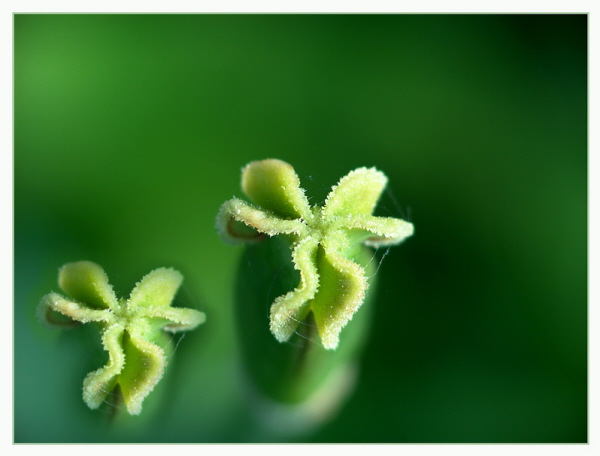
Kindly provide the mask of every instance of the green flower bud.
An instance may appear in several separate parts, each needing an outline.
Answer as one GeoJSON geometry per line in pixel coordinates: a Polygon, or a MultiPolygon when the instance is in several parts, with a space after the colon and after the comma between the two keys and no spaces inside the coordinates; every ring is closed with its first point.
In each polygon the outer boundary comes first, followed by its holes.
{"type": "Polygon", "coordinates": [[[308,403],[325,389],[338,390],[342,380],[328,388],[334,378],[341,379],[351,371],[368,329],[369,301],[367,291],[375,271],[374,253],[366,246],[389,246],[397,244],[413,233],[413,225],[402,220],[371,215],[387,183],[387,176],[373,168],[357,168],[339,181],[328,196],[323,207],[310,205],[298,177],[290,165],[280,160],[270,159],[250,163],[242,171],[242,188],[253,204],[235,198],[223,204],[217,217],[217,228],[222,239],[228,243],[248,245],[240,262],[237,284],[237,314],[246,364],[255,383],[264,394],[281,403],[297,404],[308,403]]]}
{"type": "Polygon", "coordinates": [[[182,274],[172,269],[160,268],[149,273],[136,285],[128,299],[117,299],[104,271],[99,265],[88,261],[81,261],[64,265],[59,272],[59,286],[70,298],[64,297],[56,293],[51,293],[43,297],[38,308],[39,315],[43,322],[51,326],[72,326],[74,322],[84,323],[96,322],[100,328],[102,344],[110,357],[106,366],[88,374],[83,383],[83,400],[92,409],[98,408],[118,385],[127,411],[133,415],[140,414],[144,400],[162,377],[166,364],[166,348],[170,340],[165,331],[173,333],[193,329],[205,320],[204,313],[191,309],[171,308],[172,301],[183,280],[182,274]]]}

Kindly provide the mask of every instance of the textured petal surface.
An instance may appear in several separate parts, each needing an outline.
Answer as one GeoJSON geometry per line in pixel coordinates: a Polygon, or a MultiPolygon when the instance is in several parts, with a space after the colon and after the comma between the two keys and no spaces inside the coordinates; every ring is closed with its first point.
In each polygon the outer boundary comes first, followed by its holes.
{"type": "Polygon", "coordinates": [[[56,293],[50,293],[42,298],[40,305],[40,313],[44,312],[44,309],[47,309],[58,312],[78,322],[85,323],[93,321],[111,323],[114,319],[113,315],[104,310],[100,310],[87,307],[85,304],[80,303],[67,299],[56,293]]]}
{"type": "Polygon", "coordinates": [[[242,188],[245,194],[255,203],[261,207],[283,218],[311,218],[310,206],[303,190],[300,186],[300,181],[292,166],[285,162],[275,159],[264,160],[252,162],[245,167],[242,173],[242,188]]]}
{"type": "Polygon", "coordinates": [[[413,234],[414,228],[412,224],[403,220],[399,219],[383,217],[365,216],[354,216],[345,221],[344,226],[349,229],[357,229],[369,232],[373,235],[367,237],[365,244],[376,247],[397,244],[413,234]]]}
{"type": "Polygon", "coordinates": [[[320,288],[311,304],[323,346],[327,349],[336,349],[339,342],[339,333],[352,317],[364,300],[367,284],[363,269],[357,264],[341,256],[337,251],[336,245],[331,242],[325,242],[318,250],[317,261],[320,278],[320,288]]]}
{"type": "Polygon", "coordinates": [[[63,297],[55,293],[50,293],[42,298],[37,308],[37,316],[40,322],[46,327],[50,329],[67,328],[75,327],[81,323],[78,321],[57,311],[54,307],[55,302],[60,299],[64,299],[63,297]]]}
{"type": "Polygon", "coordinates": [[[265,237],[265,234],[260,232],[239,219],[240,215],[248,204],[241,200],[235,198],[226,202],[221,206],[216,219],[216,227],[219,235],[224,242],[231,244],[253,243],[262,241],[265,237]]]}
{"type": "Polygon", "coordinates": [[[270,319],[270,328],[276,339],[282,342],[287,341],[294,332],[299,324],[310,310],[309,302],[315,295],[319,287],[319,276],[316,267],[315,255],[317,250],[318,242],[310,236],[300,241],[293,250],[292,257],[295,268],[300,271],[300,282],[298,287],[294,290],[276,299],[271,308],[270,319]]]}
{"type": "Polygon", "coordinates": [[[59,285],[65,293],[75,300],[97,308],[108,308],[115,309],[117,305],[117,299],[105,273],[102,267],[90,261],[78,261],[80,262],[69,263],[63,266],[59,272],[59,285]]]}
{"type": "Polygon", "coordinates": [[[222,205],[221,209],[217,218],[217,226],[222,239],[227,242],[232,243],[246,242],[255,240],[257,236],[248,231],[244,232],[230,222],[233,220],[242,223],[256,231],[271,236],[279,234],[299,234],[305,230],[305,226],[300,220],[286,220],[270,214],[249,204],[242,200],[238,199],[232,199],[222,205]]]}
{"type": "Polygon", "coordinates": [[[141,281],[137,283],[130,296],[128,304],[130,308],[135,309],[143,306],[144,307],[150,309],[158,307],[168,307],[172,302],[177,291],[183,280],[183,276],[177,271],[171,268],[158,268],[143,277],[141,281]]]}
{"type": "Polygon", "coordinates": [[[94,409],[99,407],[104,401],[107,395],[111,393],[117,381],[117,377],[121,372],[125,363],[125,354],[122,347],[123,327],[115,323],[105,331],[102,338],[102,342],[109,355],[109,360],[107,365],[87,375],[83,384],[83,399],[90,408],[94,409]]]}
{"type": "Polygon", "coordinates": [[[151,316],[162,318],[171,322],[163,327],[164,330],[175,333],[176,332],[191,330],[195,328],[206,320],[206,317],[204,313],[193,309],[183,308],[175,308],[170,307],[166,308],[161,308],[152,313],[151,316]]]}
{"type": "Polygon", "coordinates": [[[387,178],[382,172],[378,171],[374,168],[358,168],[342,178],[338,184],[334,186],[327,198],[323,209],[323,213],[326,218],[335,215],[362,214],[369,215],[373,212],[382,192],[387,184],[387,178]]]}
{"type": "Polygon", "coordinates": [[[126,359],[127,361],[119,377],[119,383],[125,404],[129,413],[135,415],[141,412],[143,401],[153,389],[163,375],[166,364],[166,360],[163,349],[152,343],[145,340],[134,331],[130,333],[126,333],[124,337],[123,343],[126,359]]]}

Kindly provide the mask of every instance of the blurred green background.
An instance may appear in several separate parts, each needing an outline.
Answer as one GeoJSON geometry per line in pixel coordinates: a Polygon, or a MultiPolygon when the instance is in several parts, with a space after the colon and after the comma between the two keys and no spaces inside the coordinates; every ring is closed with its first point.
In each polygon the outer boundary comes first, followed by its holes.
{"type": "Polygon", "coordinates": [[[19,442],[583,442],[587,441],[587,15],[14,15],[14,441],[19,442]],[[272,157],[290,162],[296,169],[313,203],[321,201],[339,178],[358,166],[375,166],[387,173],[391,184],[379,207],[380,214],[411,218],[416,234],[386,255],[381,265],[374,323],[356,390],[335,419],[308,433],[282,433],[260,426],[244,386],[232,312],[234,275],[241,248],[222,244],[213,226],[218,207],[233,195],[240,196],[240,170],[248,161],[272,157]],[[84,375],[102,365],[102,353],[93,350],[98,335],[83,328],[60,333],[41,328],[34,313],[42,295],[57,290],[57,270],[63,263],[84,259],[102,264],[119,294],[125,297],[139,279],[153,268],[172,265],[186,276],[176,304],[206,311],[208,322],[181,340],[165,377],[140,416],[112,424],[106,411],[88,410],[80,397],[84,375]]]}

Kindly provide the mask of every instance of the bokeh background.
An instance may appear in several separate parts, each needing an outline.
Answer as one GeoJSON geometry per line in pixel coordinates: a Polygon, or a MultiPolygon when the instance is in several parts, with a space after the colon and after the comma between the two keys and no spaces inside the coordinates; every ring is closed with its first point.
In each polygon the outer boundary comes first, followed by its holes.
{"type": "Polygon", "coordinates": [[[587,15],[191,15],[14,15],[14,442],[383,442],[585,442],[587,438],[587,15]],[[357,387],[336,418],[309,432],[283,432],[259,424],[240,372],[239,343],[232,316],[234,275],[241,249],[221,243],[213,226],[219,204],[240,193],[240,170],[248,161],[272,157],[293,163],[313,203],[321,202],[337,179],[358,166],[375,166],[389,175],[390,187],[380,203],[380,214],[411,219],[416,235],[387,253],[381,265],[374,321],[357,387]],[[41,296],[57,289],[57,270],[62,264],[84,258],[102,264],[119,294],[125,296],[142,276],[158,266],[175,266],[186,278],[175,304],[206,311],[208,322],[179,341],[167,374],[140,417],[111,420],[109,411],[89,411],[80,397],[84,375],[101,365],[102,354],[95,351],[98,335],[81,328],[60,333],[41,328],[34,312],[41,296]]]}

